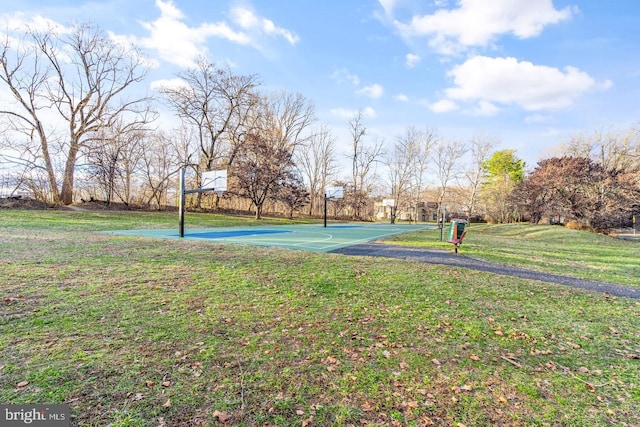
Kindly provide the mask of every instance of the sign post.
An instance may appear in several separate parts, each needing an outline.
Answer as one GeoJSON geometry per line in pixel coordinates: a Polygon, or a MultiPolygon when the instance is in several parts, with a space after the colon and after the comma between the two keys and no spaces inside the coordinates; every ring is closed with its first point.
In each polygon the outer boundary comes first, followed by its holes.
{"type": "Polygon", "coordinates": [[[443,203],[442,208],[442,214],[441,223],[440,227],[441,231],[440,241],[444,241],[444,231],[446,216],[447,205],[443,203]]]}

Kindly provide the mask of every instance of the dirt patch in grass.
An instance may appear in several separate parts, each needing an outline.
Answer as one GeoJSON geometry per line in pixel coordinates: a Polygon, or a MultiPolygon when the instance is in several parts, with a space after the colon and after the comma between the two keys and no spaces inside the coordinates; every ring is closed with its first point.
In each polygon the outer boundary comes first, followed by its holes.
{"type": "Polygon", "coordinates": [[[55,207],[50,204],[43,202],[26,198],[11,197],[7,198],[0,198],[0,209],[13,209],[34,210],[38,210],[51,209],[55,207]]]}

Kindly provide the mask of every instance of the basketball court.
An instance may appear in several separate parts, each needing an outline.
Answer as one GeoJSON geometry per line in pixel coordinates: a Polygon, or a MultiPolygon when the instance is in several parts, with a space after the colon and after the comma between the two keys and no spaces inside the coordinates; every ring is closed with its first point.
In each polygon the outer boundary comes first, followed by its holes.
{"type": "MultiPolygon", "coordinates": [[[[277,247],[318,252],[327,252],[337,249],[377,240],[388,236],[437,227],[432,224],[374,224],[345,223],[328,225],[326,228],[321,224],[234,227],[194,228],[185,229],[183,239],[206,241],[222,243],[277,247]]],[[[142,229],[140,230],[121,230],[104,232],[111,234],[167,239],[181,239],[179,229],[142,229]]]]}
{"type": "Polygon", "coordinates": [[[345,223],[327,226],[326,215],[326,206],[327,200],[343,198],[343,187],[328,187],[324,194],[325,203],[324,224],[235,227],[201,228],[185,229],[185,195],[190,194],[214,191],[221,195],[227,188],[227,170],[213,170],[202,173],[202,183],[200,188],[188,190],[185,186],[185,176],[186,168],[182,168],[180,172],[179,225],[177,230],[168,229],[109,231],[104,233],[134,236],[141,236],[154,238],[203,240],[219,243],[239,244],[259,246],[265,246],[321,252],[326,252],[373,241],[389,236],[434,227],[433,225],[413,225],[345,223]]]}

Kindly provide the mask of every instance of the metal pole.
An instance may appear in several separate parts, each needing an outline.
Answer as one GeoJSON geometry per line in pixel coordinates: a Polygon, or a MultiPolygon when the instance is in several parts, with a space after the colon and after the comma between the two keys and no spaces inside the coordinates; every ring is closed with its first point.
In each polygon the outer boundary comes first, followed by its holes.
{"type": "Polygon", "coordinates": [[[327,196],[325,192],[324,197],[324,228],[328,227],[327,226],[327,196]]]}
{"type": "Polygon", "coordinates": [[[446,213],[446,205],[443,204],[442,207],[442,215],[441,228],[441,232],[440,241],[444,241],[444,232],[446,213]]]}
{"type": "Polygon", "coordinates": [[[184,228],[185,192],[185,169],[184,167],[180,169],[179,184],[179,235],[182,239],[184,236],[184,228]]]}

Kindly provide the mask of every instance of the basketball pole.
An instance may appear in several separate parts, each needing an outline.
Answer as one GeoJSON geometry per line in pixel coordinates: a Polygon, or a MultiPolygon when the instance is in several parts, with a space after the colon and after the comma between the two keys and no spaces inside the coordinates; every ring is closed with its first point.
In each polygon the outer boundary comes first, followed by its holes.
{"type": "Polygon", "coordinates": [[[325,192],[324,197],[324,228],[328,227],[327,226],[327,195],[325,192]]]}
{"type": "Polygon", "coordinates": [[[180,172],[179,186],[180,190],[179,203],[179,235],[182,239],[184,236],[184,227],[185,191],[185,168],[183,167],[180,172]]]}
{"type": "MultiPolygon", "coordinates": [[[[207,188],[202,188],[190,190],[186,190],[185,185],[185,179],[186,167],[182,167],[179,176],[179,237],[184,238],[185,206],[185,196],[188,194],[201,193],[211,191],[217,192],[220,198],[222,192],[226,190],[226,182],[227,172],[226,170],[218,171],[211,171],[209,172],[217,173],[224,172],[223,176],[215,176],[211,182],[214,183],[220,179],[222,179],[222,183],[218,186],[207,188]]],[[[203,180],[205,172],[203,172],[203,180]]]]}

